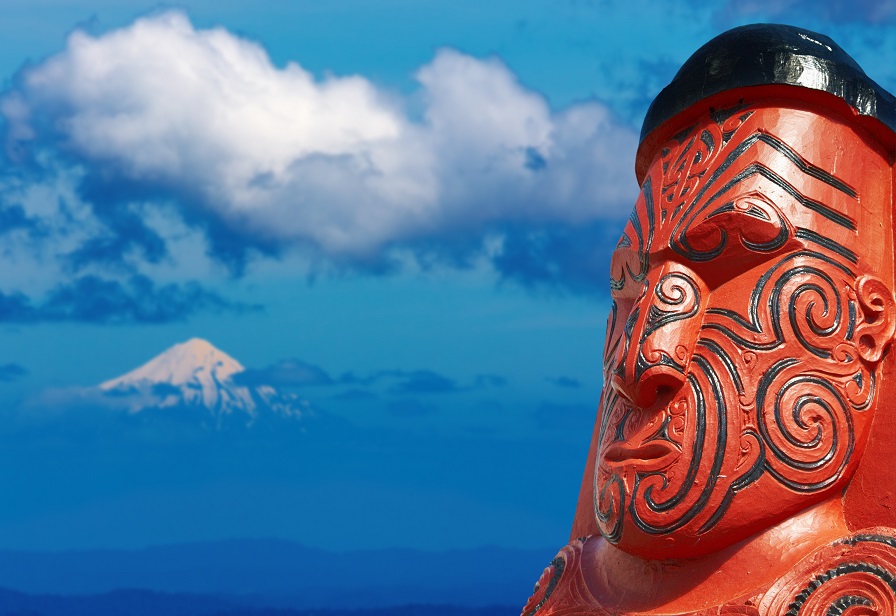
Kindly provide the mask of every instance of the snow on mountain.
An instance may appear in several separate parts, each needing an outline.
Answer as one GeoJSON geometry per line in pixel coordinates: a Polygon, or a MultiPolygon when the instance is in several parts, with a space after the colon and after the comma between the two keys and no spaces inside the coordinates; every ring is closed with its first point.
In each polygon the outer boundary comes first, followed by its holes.
{"type": "Polygon", "coordinates": [[[101,383],[98,388],[107,395],[117,397],[133,413],[155,408],[184,407],[203,408],[216,417],[242,413],[247,415],[250,423],[262,412],[269,410],[280,416],[300,417],[308,405],[293,394],[282,394],[268,386],[251,387],[236,384],[231,377],[245,370],[239,362],[205,340],[194,338],[170,348],[141,366],[121,376],[101,383]]]}

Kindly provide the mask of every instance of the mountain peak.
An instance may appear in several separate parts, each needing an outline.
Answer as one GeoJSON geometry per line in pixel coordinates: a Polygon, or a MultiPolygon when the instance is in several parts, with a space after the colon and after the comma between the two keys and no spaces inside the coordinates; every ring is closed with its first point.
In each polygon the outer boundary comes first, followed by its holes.
{"type": "Polygon", "coordinates": [[[99,385],[100,389],[107,391],[118,388],[162,383],[177,386],[194,383],[204,388],[226,380],[236,373],[244,371],[244,367],[237,361],[202,338],[193,338],[185,342],[176,344],[141,366],[121,376],[104,382],[99,385]]]}
{"type": "Polygon", "coordinates": [[[245,369],[239,362],[204,339],[194,338],[174,345],[141,366],[123,375],[100,384],[97,388],[134,413],[150,409],[186,407],[204,409],[216,418],[219,426],[223,417],[229,415],[248,416],[250,426],[261,412],[270,412],[281,417],[301,418],[308,409],[307,403],[291,393],[282,394],[268,386],[246,386],[235,381],[233,377],[245,369]]]}

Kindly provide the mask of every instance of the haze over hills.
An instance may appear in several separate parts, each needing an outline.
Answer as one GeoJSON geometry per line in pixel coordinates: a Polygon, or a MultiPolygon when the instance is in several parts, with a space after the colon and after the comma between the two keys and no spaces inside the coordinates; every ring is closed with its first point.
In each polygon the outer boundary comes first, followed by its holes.
{"type": "Polygon", "coordinates": [[[288,419],[299,419],[308,412],[307,403],[294,394],[281,392],[268,385],[249,386],[236,383],[232,377],[246,370],[239,362],[207,341],[198,337],[173,346],[136,369],[100,384],[98,390],[127,408],[133,414],[162,409],[182,409],[203,410],[217,420],[229,417],[243,418],[249,426],[263,414],[288,419]]]}
{"type": "Polygon", "coordinates": [[[216,609],[224,599],[239,604],[281,609],[367,609],[410,604],[447,605],[475,607],[494,605],[517,605],[517,612],[532,590],[532,586],[555,552],[555,547],[542,550],[492,547],[436,552],[405,549],[368,550],[333,552],[284,541],[255,539],[171,545],[135,550],[106,550],[55,552],[0,551],[0,587],[33,594],[98,595],[124,588],[171,594],[191,593],[217,598],[216,609]]]}
{"type": "Polygon", "coordinates": [[[270,608],[251,600],[186,593],[160,593],[152,591],[128,589],[95,595],[60,596],[55,594],[45,595],[31,595],[0,589],[0,613],[4,616],[120,616],[124,614],[131,616],[187,615],[192,616],[517,616],[520,610],[517,605],[474,607],[451,605],[411,604],[368,609],[307,609],[270,608]]]}

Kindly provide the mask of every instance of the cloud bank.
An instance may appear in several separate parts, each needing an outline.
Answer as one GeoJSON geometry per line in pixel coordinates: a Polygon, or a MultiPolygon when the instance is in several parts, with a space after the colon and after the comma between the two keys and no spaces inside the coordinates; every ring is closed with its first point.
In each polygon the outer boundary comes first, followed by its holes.
{"type": "Polygon", "coordinates": [[[357,392],[356,386],[370,387],[384,383],[388,384],[385,391],[390,394],[442,394],[485,389],[504,386],[507,382],[506,378],[500,375],[488,374],[477,375],[471,383],[465,385],[459,384],[456,380],[429,369],[407,370],[392,369],[376,371],[364,376],[351,373],[345,373],[338,377],[334,377],[326,370],[318,365],[295,358],[286,358],[264,368],[256,369],[249,368],[233,376],[234,382],[239,385],[256,387],[267,386],[279,388],[332,387],[349,387],[351,391],[357,392]]]}
{"type": "Polygon", "coordinates": [[[0,365],[0,382],[13,382],[27,375],[28,374],[28,370],[22,366],[16,363],[8,363],[0,365]]]}
{"type": "Polygon", "coordinates": [[[36,302],[22,293],[14,292],[6,294],[0,291],[0,323],[26,323],[67,321],[104,324],[163,323],[181,321],[200,311],[225,312],[259,311],[261,307],[230,301],[196,283],[158,285],[145,276],[135,275],[123,282],[87,275],[55,287],[40,301],[36,302]]]}
{"type": "MultiPolygon", "coordinates": [[[[171,11],[137,20],[128,26],[97,37],[75,30],[62,52],[20,72],[0,102],[5,125],[5,152],[12,169],[42,173],[60,166],[78,169],[77,194],[91,207],[96,235],[65,256],[73,269],[83,269],[137,252],[152,263],[166,257],[165,238],[134,211],[134,203],[155,203],[207,237],[209,255],[238,274],[252,255],[278,256],[291,249],[341,267],[379,269],[390,267],[399,252],[463,264],[484,253],[492,256],[500,274],[524,281],[563,278],[566,272],[544,272],[531,264],[533,244],[557,248],[544,257],[561,264],[595,237],[592,232],[625,215],[637,190],[632,171],[636,134],[599,102],[585,102],[556,112],[541,95],[524,87],[499,59],[477,59],[446,48],[415,73],[420,89],[411,97],[400,97],[359,76],[315,76],[294,62],[277,68],[260,45],[221,28],[196,30],[183,12],[171,11]],[[571,235],[580,244],[561,245],[571,235]]],[[[575,287],[593,273],[580,267],[572,273],[575,287]]]]}
{"type": "Polygon", "coordinates": [[[809,19],[826,21],[836,24],[846,22],[858,22],[873,25],[881,25],[892,23],[896,17],[896,0],[829,0],[825,2],[814,2],[810,0],[756,0],[740,1],[728,0],[716,14],[721,20],[731,20],[742,16],[751,17],[763,17],[768,19],[783,18],[795,23],[809,19]]]}
{"type": "Polygon", "coordinates": [[[233,376],[233,381],[239,385],[257,387],[262,386],[285,387],[328,386],[340,383],[331,377],[328,372],[319,366],[294,358],[289,358],[281,360],[270,366],[260,369],[247,369],[233,376]]]}

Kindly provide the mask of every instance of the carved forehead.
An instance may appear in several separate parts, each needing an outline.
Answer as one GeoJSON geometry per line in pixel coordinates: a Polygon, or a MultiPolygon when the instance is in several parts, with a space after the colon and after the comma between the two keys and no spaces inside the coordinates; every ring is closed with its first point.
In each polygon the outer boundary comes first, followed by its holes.
{"type": "Polygon", "coordinates": [[[642,184],[642,190],[623,240],[657,252],[687,241],[686,232],[711,219],[715,227],[736,228],[746,221],[759,230],[764,222],[789,225],[798,236],[831,241],[860,256],[879,262],[881,254],[891,255],[890,166],[878,148],[853,127],[835,115],[781,101],[774,100],[709,109],[678,130],[656,149],[642,184]]]}

